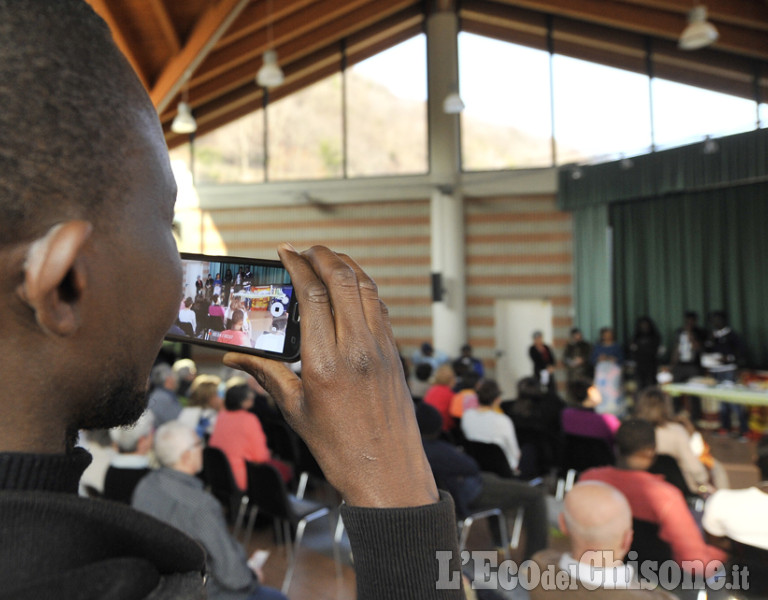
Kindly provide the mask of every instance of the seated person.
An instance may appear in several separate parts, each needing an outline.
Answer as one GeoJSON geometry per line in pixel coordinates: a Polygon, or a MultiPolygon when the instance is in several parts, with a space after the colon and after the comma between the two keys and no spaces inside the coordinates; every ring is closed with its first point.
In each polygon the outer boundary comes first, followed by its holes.
{"type": "Polygon", "coordinates": [[[608,413],[599,413],[595,410],[602,400],[599,390],[591,382],[584,380],[577,380],[569,383],[569,394],[578,405],[565,408],[561,414],[562,433],[602,439],[613,449],[614,437],[620,425],[620,421],[615,415],[608,413]]]}
{"type": "Polygon", "coordinates": [[[704,530],[712,536],[731,539],[757,548],[768,549],[768,436],[763,436],[757,445],[757,458],[756,462],[761,474],[761,482],[746,489],[732,490],[719,490],[709,497],[705,505],[702,522],[704,530]]]}
{"type": "Polygon", "coordinates": [[[556,570],[555,580],[562,583],[556,590],[544,590],[540,584],[529,591],[532,600],[551,598],[582,598],[589,596],[594,598],[643,599],[671,599],[675,597],[662,590],[641,590],[634,565],[626,565],[622,562],[630,548],[633,534],[631,510],[626,498],[615,488],[597,481],[578,482],[565,497],[562,511],[558,518],[561,530],[569,537],[570,551],[565,553],[548,549],[537,553],[533,559],[542,574],[554,565],[556,570]]]}
{"type": "Polygon", "coordinates": [[[689,434],[683,425],[673,421],[671,401],[667,395],[658,387],[651,387],[642,390],[638,396],[634,409],[634,417],[650,421],[655,426],[656,448],[656,453],[668,455],[674,458],[677,463],[689,489],[693,494],[714,490],[710,484],[710,477],[706,468],[691,450],[689,434]]]}
{"type": "Polygon", "coordinates": [[[243,549],[229,533],[221,506],[216,498],[204,490],[202,481],[195,476],[202,470],[202,442],[192,429],[176,421],[171,421],[158,429],[154,447],[161,468],[148,475],[138,486],[133,497],[133,507],[177,528],[201,544],[206,552],[207,572],[209,576],[206,583],[207,597],[212,600],[277,600],[285,597],[276,590],[259,585],[261,574],[249,566],[243,549]]]}
{"type": "Polygon", "coordinates": [[[473,371],[466,371],[460,379],[458,384],[459,388],[452,398],[449,410],[449,414],[456,419],[461,419],[465,410],[477,408],[478,404],[477,393],[476,388],[481,378],[473,371]]]}
{"type": "Polygon", "coordinates": [[[640,419],[629,419],[622,424],[615,437],[618,450],[617,467],[609,466],[595,468],[585,471],[579,481],[602,481],[618,489],[630,503],[633,518],[649,522],[658,525],[658,537],[670,546],[673,559],[685,569],[686,561],[702,561],[707,568],[706,577],[713,575],[717,569],[717,561],[724,561],[726,557],[722,550],[706,544],[681,491],[665,481],[662,476],[646,472],[655,459],[655,436],[653,424],[640,419]]]}
{"type": "Polygon", "coordinates": [[[244,330],[244,321],[245,317],[244,312],[240,309],[235,309],[232,313],[231,323],[229,328],[221,332],[218,338],[218,342],[250,347],[251,343],[249,336],[244,330]]]}
{"type": "Polygon", "coordinates": [[[195,378],[190,389],[188,405],[181,410],[178,421],[194,430],[203,440],[212,433],[220,410],[223,408],[223,399],[219,391],[221,380],[218,376],[203,374],[195,378]]]}
{"type": "Polygon", "coordinates": [[[453,387],[457,381],[451,364],[444,364],[436,369],[433,384],[424,396],[423,401],[437,409],[443,419],[443,430],[448,431],[452,430],[456,424],[450,413],[451,402],[454,395],[453,387]]]}
{"type": "Polygon", "coordinates": [[[422,400],[425,395],[431,386],[430,379],[433,373],[433,369],[430,363],[426,362],[423,362],[415,366],[414,374],[408,378],[408,384],[413,400],[422,400]]]}
{"type": "Polygon", "coordinates": [[[148,409],[153,413],[155,426],[157,427],[170,420],[175,420],[181,411],[182,407],[176,394],[178,386],[178,377],[169,364],[160,362],[152,368],[150,378],[151,390],[148,397],[148,409]]]}
{"type": "Polygon", "coordinates": [[[254,402],[255,392],[246,385],[242,384],[230,387],[226,392],[224,403],[225,409],[219,413],[213,432],[209,440],[209,446],[221,449],[228,458],[237,486],[245,492],[247,486],[247,473],[245,461],[260,463],[269,463],[276,467],[286,482],[291,481],[293,473],[289,465],[272,458],[260,421],[250,410],[254,402]]]}
{"type": "Polygon", "coordinates": [[[183,303],[183,307],[179,310],[178,320],[182,323],[190,323],[193,334],[197,332],[197,318],[196,313],[192,309],[193,303],[194,303],[191,297],[187,297],[183,303]]]}
{"type": "Polygon", "coordinates": [[[461,423],[462,430],[467,440],[488,443],[496,444],[502,448],[513,472],[517,471],[521,455],[513,424],[510,418],[501,412],[500,406],[502,401],[501,392],[495,380],[486,379],[477,390],[478,402],[478,408],[464,411],[461,423]]]}
{"type": "Polygon", "coordinates": [[[475,510],[491,508],[500,508],[506,512],[513,511],[522,506],[525,510],[523,522],[526,530],[525,558],[530,558],[533,554],[547,545],[548,525],[545,496],[541,489],[513,479],[505,479],[491,473],[481,472],[475,460],[458,450],[453,444],[439,439],[441,428],[441,418],[437,410],[424,402],[416,406],[416,416],[428,462],[438,482],[446,487],[453,497],[460,516],[465,516],[475,510]]]}
{"type": "Polygon", "coordinates": [[[77,445],[84,448],[91,454],[92,460],[80,478],[79,487],[80,496],[103,495],[104,485],[104,480],[112,459],[117,453],[116,448],[108,429],[93,429],[81,432],[77,445]]]}
{"type": "Polygon", "coordinates": [[[285,333],[288,321],[287,315],[282,317],[273,319],[270,330],[262,333],[257,339],[255,343],[255,348],[268,351],[277,352],[282,352],[285,346],[285,333]]]}
{"type": "Polygon", "coordinates": [[[117,447],[119,453],[114,455],[105,476],[103,494],[104,498],[130,504],[132,495],[136,486],[141,479],[151,471],[149,457],[153,442],[154,422],[153,414],[147,409],[133,426],[114,428],[110,430],[110,436],[117,447]]]}

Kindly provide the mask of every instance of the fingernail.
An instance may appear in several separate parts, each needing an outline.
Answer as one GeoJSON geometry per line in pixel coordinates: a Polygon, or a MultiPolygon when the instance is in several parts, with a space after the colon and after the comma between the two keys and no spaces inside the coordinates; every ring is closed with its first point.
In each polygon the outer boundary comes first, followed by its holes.
{"type": "Polygon", "coordinates": [[[296,250],[290,243],[286,242],[282,242],[279,244],[279,248],[285,251],[291,252],[295,254],[299,254],[296,250]]]}

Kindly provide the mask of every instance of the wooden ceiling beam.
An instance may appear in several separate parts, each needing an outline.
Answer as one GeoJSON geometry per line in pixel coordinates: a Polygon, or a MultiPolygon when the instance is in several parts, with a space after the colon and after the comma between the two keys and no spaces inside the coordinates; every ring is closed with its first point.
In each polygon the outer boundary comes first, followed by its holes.
{"type": "Polygon", "coordinates": [[[268,13],[268,6],[265,0],[251,2],[232,26],[220,40],[219,46],[224,47],[252,34],[268,25],[289,17],[290,15],[301,12],[319,0],[286,0],[272,1],[272,12],[268,13]]]}
{"type": "MultiPolygon", "coordinates": [[[[352,14],[365,18],[357,8],[370,14],[368,19],[385,12],[390,4],[399,5],[413,0],[403,0],[383,3],[378,0],[347,0],[338,4],[337,9],[332,11],[327,10],[328,0],[311,6],[306,10],[274,24],[272,32],[272,46],[278,49],[280,62],[287,58],[281,55],[280,47],[298,38],[308,45],[317,45],[317,39],[321,38],[320,30],[326,34],[333,31],[333,24],[330,28],[322,26],[331,24],[352,14]]],[[[215,77],[239,64],[262,56],[264,51],[270,48],[266,28],[261,30],[224,47],[220,45],[208,58],[195,75],[192,84],[197,85],[208,79],[215,77]]]]}
{"type": "MultiPolygon", "coordinates": [[[[686,15],[675,12],[649,9],[636,4],[613,0],[496,0],[502,4],[513,5],[558,16],[566,17],[579,21],[585,21],[623,30],[669,40],[676,40],[687,24],[686,15]]],[[[739,27],[725,23],[716,23],[721,36],[713,47],[722,50],[768,60],[768,36],[752,28],[739,27]]]]}
{"type": "Polygon", "coordinates": [[[106,0],[87,0],[93,9],[106,23],[111,31],[114,40],[117,46],[126,58],[147,91],[150,87],[147,76],[139,62],[119,23],[115,18],[111,10],[107,5],[106,0]]]}
{"type": "MultiPolygon", "coordinates": [[[[330,45],[341,43],[341,39],[347,38],[348,49],[358,44],[371,45],[382,39],[390,38],[403,29],[423,21],[423,15],[419,6],[413,5],[400,12],[361,30],[354,31],[340,26],[335,30],[328,24],[329,30],[313,36],[320,40],[324,40],[324,44],[312,44],[305,38],[296,39],[286,45],[277,48],[281,65],[287,66],[292,62],[330,45]]],[[[219,76],[196,85],[194,79],[189,91],[190,104],[194,107],[203,104],[223,91],[227,91],[247,82],[253,80],[262,60],[261,54],[224,72],[219,76]]],[[[350,23],[360,22],[350,18],[350,23]]]]}
{"type": "MultiPolygon", "coordinates": [[[[749,28],[754,28],[768,31],[768,2],[756,2],[752,0],[705,0],[704,4],[706,5],[708,14],[711,20],[749,28]]],[[[693,5],[690,0],[622,0],[628,4],[633,4],[648,9],[672,11],[687,15],[693,5]]]]}
{"type": "Polygon", "coordinates": [[[206,10],[196,24],[183,49],[168,62],[152,88],[150,95],[158,114],[162,113],[186,81],[186,74],[193,71],[200,65],[234,21],[250,0],[221,0],[206,10]]]}
{"type": "Polygon", "coordinates": [[[174,55],[178,54],[181,49],[181,42],[171,17],[163,0],[149,0],[150,5],[167,43],[171,54],[174,55]]]}

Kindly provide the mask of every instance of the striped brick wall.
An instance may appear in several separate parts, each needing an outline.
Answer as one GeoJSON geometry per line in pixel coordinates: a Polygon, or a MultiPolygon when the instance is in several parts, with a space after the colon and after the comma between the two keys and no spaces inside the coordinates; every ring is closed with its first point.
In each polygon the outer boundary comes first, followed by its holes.
{"type": "MultiPolygon", "coordinates": [[[[408,357],[423,341],[432,339],[430,272],[430,205],[427,199],[419,201],[372,202],[333,205],[325,211],[311,205],[229,208],[206,211],[199,232],[194,230],[195,245],[203,235],[202,252],[274,259],[276,244],[286,240],[301,250],[320,243],[350,255],[376,280],[382,297],[389,307],[394,332],[403,353],[408,357]]],[[[468,318],[469,341],[492,374],[495,364],[494,301],[501,298],[547,298],[553,303],[554,348],[561,355],[572,320],[572,233],[571,215],[556,210],[554,194],[472,198],[465,199],[468,318]]],[[[199,247],[186,247],[192,251],[202,251],[199,247]]]]}
{"type": "MultiPolygon", "coordinates": [[[[492,370],[495,366],[494,304],[497,299],[549,299],[553,306],[553,347],[559,359],[565,345],[572,322],[572,215],[557,210],[553,194],[471,198],[465,200],[467,268],[468,327],[470,342],[475,349],[475,354],[492,370]]],[[[530,340],[521,340],[521,343],[528,344],[530,340]]]]}

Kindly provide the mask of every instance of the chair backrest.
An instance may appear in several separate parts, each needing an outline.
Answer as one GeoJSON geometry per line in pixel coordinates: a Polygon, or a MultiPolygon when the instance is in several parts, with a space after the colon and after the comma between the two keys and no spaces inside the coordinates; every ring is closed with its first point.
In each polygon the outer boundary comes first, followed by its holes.
{"type": "Polygon", "coordinates": [[[205,328],[220,332],[224,330],[224,318],[220,316],[210,315],[206,315],[205,320],[205,328]]]}
{"type": "Polygon", "coordinates": [[[604,440],[592,437],[569,434],[565,434],[562,455],[562,473],[572,469],[580,473],[590,468],[615,464],[615,457],[612,449],[604,440]]]}
{"type": "Polygon", "coordinates": [[[279,519],[293,520],[288,493],[281,475],[275,467],[267,463],[254,463],[246,460],[247,476],[248,480],[247,493],[250,503],[258,508],[260,512],[279,519]]]}
{"type": "Polygon", "coordinates": [[[294,465],[298,462],[299,449],[298,447],[297,436],[286,423],[271,419],[264,419],[261,423],[263,430],[267,440],[267,444],[273,456],[294,465]]]}
{"type": "Polygon", "coordinates": [[[492,443],[487,443],[468,440],[465,446],[467,453],[475,460],[482,471],[494,473],[501,477],[508,478],[514,478],[513,473],[503,449],[499,445],[492,443]]]}
{"type": "Polygon", "coordinates": [[[186,335],[190,337],[194,337],[195,333],[191,324],[192,323],[186,322],[179,322],[178,325],[186,335]]]}
{"type": "Polygon", "coordinates": [[[239,498],[242,494],[235,481],[229,461],[224,452],[217,448],[213,447],[205,447],[203,450],[203,466],[204,480],[208,486],[212,494],[229,510],[233,503],[233,497],[239,498]]]}
{"type": "Polygon", "coordinates": [[[658,534],[659,528],[658,524],[643,520],[633,518],[633,528],[634,532],[632,544],[630,550],[637,552],[637,563],[639,564],[646,560],[656,561],[660,564],[667,560],[672,560],[672,552],[670,546],[659,538],[658,534]]]}
{"type": "Polygon", "coordinates": [[[749,545],[730,539],[730,546],[728,572],[733,572],[734,567],[741,569],[745,567],[748,569],[749,591],[748,589],[749,597],[764,597],[768,596],[768,570],[765,569],[768,564],[768,550],[749,545]]]}
{"type": "Polygon", "coordinates": [[[648,470],[649,472],[662,475],[666,481],[679,489],[685,497],[690,497],[694,495],[687,484],[677,461],[674,457],[666,454],[657,454],[652,465],[648,470]]]}

